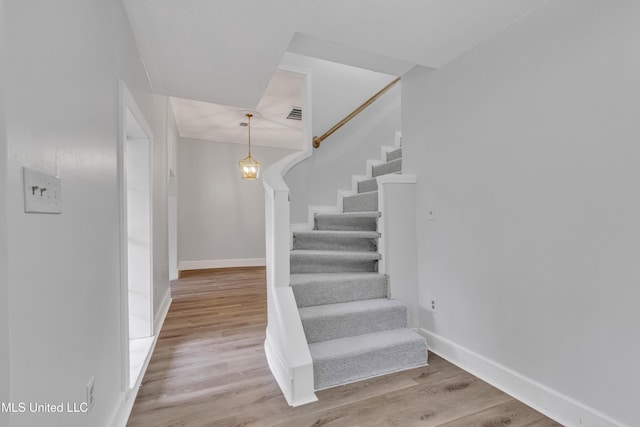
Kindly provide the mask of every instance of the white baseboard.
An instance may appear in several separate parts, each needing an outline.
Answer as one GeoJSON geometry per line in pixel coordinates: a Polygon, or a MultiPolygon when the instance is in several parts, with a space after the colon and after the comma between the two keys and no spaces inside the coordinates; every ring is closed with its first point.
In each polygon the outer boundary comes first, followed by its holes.
{"type": "Polygon", "coordinates": [[[424,328],[420,328],[420,332],[428,341],[429,349],[440,356],[517,399],[531,407],[565,426],[596,427],[623,427],[623,424],[600,412],[574,399],[529,378],[481,355],[474,352],[424,328]]]}
{"type": "Polygon", "coordinates": [[[159,335],[162,326],[167,315],[172,301],[171,294],[171,288],[169,287],[166,292],[164,296],[161,304],[159,307],[158,311],[155,315],[154,328],[154,332],[156,336],[159,335]]]}
{"type": "MultiPolygon", "coordinates": [[[[110,424],[108,424],[112,427],[126,427],[127,422],[133,406],[135,399],[135,395],[132,399],[133,390],[130,390],[125,393],[123,393],[117,408],[116,412],[110,424]]],[[[134,394],[137,395],[137,392],[134,394]]]]}
{"type": "Polygon", "coordinates": [[[127,423],[135,402],[142,380],[147,369],[152,355],[154,351],[162,325],[163,325],[169,310],[172,301],[170,287],[164,297],[155,319],[154,326],[155,334],[148,354],[143,365],[143,367],[135,386],[123,394],[115,414],[110,425],[113,427],[126,427],[127,423]]]}
{"type": "Polygon", "coordinates": [[[180,261],[178,267],[179,271],[192,270],[222,268],[243,267],[266,266],[266,258],[246,258],[244,259],[235,259],[213,260],[194,260],[180,261]]]}

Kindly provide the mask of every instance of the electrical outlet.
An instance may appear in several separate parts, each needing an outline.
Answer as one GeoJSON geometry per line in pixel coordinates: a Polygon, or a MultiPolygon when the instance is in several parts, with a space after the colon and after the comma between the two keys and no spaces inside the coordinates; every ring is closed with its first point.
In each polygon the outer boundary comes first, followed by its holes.
{"type": "Polygon", "coordinates": [[[427,215],[427,219],[431,221],[435,220],[435,208],[433,204],[431,203],[427,205],[426,211],[427,215]]]}
{"type": "Polygon", "coordinates": [[[87,412],[91,411],[94,405],[95,378],[93,377],[92,376],[86,386],[86,396],[87,412]]]}
{"type": "Polygon", "coordinates": [[[428,300],[428,304],[429,310],[433,312],[437,311],[437,304],[435,298],[429,298],[428,300]]]}

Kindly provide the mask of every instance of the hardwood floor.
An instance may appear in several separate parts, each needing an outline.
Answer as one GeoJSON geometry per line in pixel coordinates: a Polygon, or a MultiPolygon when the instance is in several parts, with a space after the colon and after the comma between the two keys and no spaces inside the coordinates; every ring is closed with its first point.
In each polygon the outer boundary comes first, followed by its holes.
{"type": "Polygon", "coordinates": [[[263,350],[266,322],[265,268],[235,268],[189,273],[172,284],[173,301],[135,403],[128,426],[366,426],[476,426],[480,427],[517,426],[554,426],[558,424],[477,378],[433,354],[429,354],[429,366],[318,392],[319,402],[295,408],[288,406],[268,368],[263,350]]]}

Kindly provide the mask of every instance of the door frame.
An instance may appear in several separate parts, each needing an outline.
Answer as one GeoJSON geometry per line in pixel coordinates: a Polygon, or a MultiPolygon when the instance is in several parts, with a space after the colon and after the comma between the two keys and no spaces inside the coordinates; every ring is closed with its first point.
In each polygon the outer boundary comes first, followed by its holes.
{"type": "Polygon", "coordinates": [[[154,174],[153,157],[154,136],[151,128],[124,81],[119,78],[118,90],[119,94],[118,101],[118,185],[120,196],[120,297],[121,350],[121,391],[130,391],[130,359],[129,336],[129,310],[128,257],[127,197],[126,161],[127,133],[127,111],[129,110],[149,139],[149,227],[150,231],[149,242],[151,254],[150,259],[150,288],[149,292],[150,316],[150,336],[155,335],[154,324],[153,242],[153,178],[154,174]]]}

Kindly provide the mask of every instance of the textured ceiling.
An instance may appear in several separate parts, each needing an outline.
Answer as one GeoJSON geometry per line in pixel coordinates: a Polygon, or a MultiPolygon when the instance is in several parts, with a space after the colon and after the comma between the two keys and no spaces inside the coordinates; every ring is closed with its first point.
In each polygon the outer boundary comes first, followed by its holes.
{"type": "MultiPolygon", "coordinates": [[[[301,121],[286,119],[293,107],[301,107],[301,98],[304,76],[298,73],[276,70],[257,107],[258,112],[251,120],[252,135],[251,139],[252,145],[268,146],[296,150],[301,150],[301,133],[302,125],[301,121]]],[[[171,101],[179,132],[182,137],[197,139],[246,144],[248,136],[247,128],[239,124],[247,122],[246,111],[241,107],[236,107],[181,98],[172,97],[171,101]]]]}

